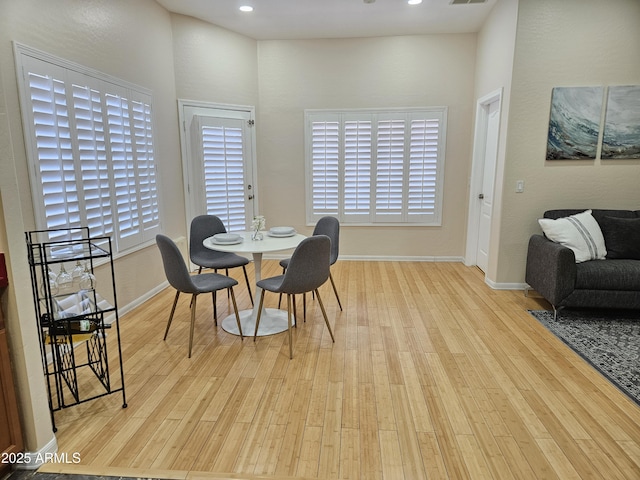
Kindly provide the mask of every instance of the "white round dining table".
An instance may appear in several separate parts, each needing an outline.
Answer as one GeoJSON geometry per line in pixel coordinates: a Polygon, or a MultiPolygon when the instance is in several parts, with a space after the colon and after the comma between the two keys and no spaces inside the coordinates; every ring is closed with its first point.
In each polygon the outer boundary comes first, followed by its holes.
{"type": "MultiPolygon", "coordinates": [[[[240,235],[242,239],[241,243],[229,244],[217,243],[213,237],[207,237],[202,244],[207,248],[218,251],[252,255],[254,263],[255,280],[256,284],[261,278],[261,269],[262,257],[264,253],[294,249],[306,237],[300,233],[287,237],[278,237],[272,236],[267,232],[262,232],[263,240],[252,240],[252,232],[230,232],[240,235]]],[[[287,311],[271,308],[263,308],[257,336],[266,336],[282,332],[288,329],[287,311]]],[[[239,312],[243,336],[253,336],[262,290],[256,285],[254,295],[254,307],[250,310],[243,310],[239,312]]],[[[224,330],[235,335],[240,335],[236,321],[235,314],[231,314],[222,320],[221,325],[224,330]]],[[[295,319],[291,320],[295,323],[295,319]]]]}

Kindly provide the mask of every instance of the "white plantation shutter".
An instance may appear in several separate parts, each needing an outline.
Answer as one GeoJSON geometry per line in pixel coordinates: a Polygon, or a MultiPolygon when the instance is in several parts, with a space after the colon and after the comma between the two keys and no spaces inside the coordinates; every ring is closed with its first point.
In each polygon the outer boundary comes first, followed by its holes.
{"type": "Polygon", "coordinates": [[[401,221],[405,198],[404,187],[406,183],[404,162],[405,154],[405,119],[390,119],[388,120],[380,120],[378,124],[376,166],[375,207],[376,219],[383,221],[401,221]]]}
{"type": "Polygon", "coordinates": [[[400,223],[422,225],[439,225],[441,221],[442,175],[444,159],[446,108],[370,111],[305,111],[305,129],[307,176],[307,219],[311,224],[326,214],[337,216],[343,223],[360,224],[389,224],[400,223]]]}
{"type": "Polygon", "coordinates": [[[312,195],[311,202],[314,213],[320,216],[329,215],[337,215],[339,210],[339,141],[340,133],[339,129],[340,123],[336,120],[320,120],[311,122],[311,173],[310,178],[312,195]]]}
{"type": "Polygon", "coordinates": [[[135,142],[134,147],[137,169],[138,192],[143,231],[146,232],[145,238],[149,238],[149,230],[154,235],[160,220],[159,215],[159,204],[157,190],[157,183],[153,142],[152,125],[151,104],[133,99],[131,103],[133,111],[134,133],[135,142]]]}
{"type": "Polygon", "coordinates": [[[141,220],[139,214],[139,201],[136,189],[136,175],[132,142],[132,131],[128,100],[120,95],[112,94],[106,94],[107,114],[107,123],[111,152],[111,165],[113,173],[113,182],[115,201],[116,226],[121,245],[125,248],[135,245],[141,230],[141,220]]]}
{"type": "Polygon", "coordinates": [[[204,173],[205,204],[207,214],[216,215],[222,220],[228,231],[241,231],[246,229],[245,186],[245,180],[242,120],[228,119],[220,119],[213,117],[198,117],[201,130],[202,146],[202,157],[204,173]]]}
{"type": "MultiPolygon", "coordinates": [[[[113,236],[118,252],[153,239],[159,228],[160,220],[153,143],[151,97],[148,93],[110,77],[23,46],[18,46],[17,64],[24,82],[20,84],[24,126],[33,180],[32,189],[38,229],[72,228],[88,226],[92,236],[113,236]]],[[[53,233],[50,239],[58,239],[53,233]]]]}
{"type": "Polygon", "coordinates": [[[411,121],[410,149],[409,162],[408,216],[426,218],[436,215],[438,195],[438,172],[439,144],[441,123],[439,119],[422,119],[411,121]]]}
{"type": "Polygon", "coordinates": [[[80,166],[85,216],[85,223],[93,236],[111,236],[114,228],[111,201],[108,163],[103,116],[100,92],[88,86],[83,82],[78,84],[74,82],[72,88],[78,155],[80,166]]]}
{"type": "MultiPolygon", "coordinates": [[[[36,171],[41,187],[38,197],[45,217],[47,229],[67,228],[77,225],[79,221],[79,212],[78,199],[71,141],[71,131],[69,123],[69,112],[67,107],[66,90],[64,81],[31,71],[28,76],[28,86],[31,94],[33,135],[34,147],[39,159],[36,171]]],[[[58,75],[64,74],[58,71],[58,75]]]]}
{"type": "Polygon", "coordinates": [[[371,171],[373,146],[372,141],[372,120],[365,120],[349,119],[344,122],[344,171],[343,175],[344,181],[343,191],[344,207],[343,211],[344,215],[350,217],[351,221],[362,220],[367,220],[371,206],[371,171]]]}

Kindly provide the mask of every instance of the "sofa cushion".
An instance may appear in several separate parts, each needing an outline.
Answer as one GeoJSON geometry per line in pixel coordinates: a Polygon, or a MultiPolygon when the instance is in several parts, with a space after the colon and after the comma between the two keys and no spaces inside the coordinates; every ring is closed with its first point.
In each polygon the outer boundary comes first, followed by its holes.
{"type": "Polygon", "coordinates": [[[636,260],[618,259],[608,259],[603,261],[599,260],[584,262],[576,265],[576,289],[605,290],[609,290],[640,291],[640,261],[636,260]]]}
{"type": "Polygon", "coordinates": [[[574,251],[576,263],[599,259],[604,259],[607,253],[603,236],[599,225],[592,215],[590,210],[585,211],[568,217],[553,219],[543,218],[538,221],[544,233],[550,240],[563,245],[574,251]]]}
{"type": "Polygon", "coordinates": [[[607,251],[607,259],[633,259],[640,260],[640,218],[624,218],[605,216],[600,220],[600,224],[604,238],[607,251]]]}
{"type": "MultiPolygon", "coordinates": [[[[604,209],[591,209],[593,217],[600,223],[601,217],[608,216],[624,218],[640,218],[640,211],[604,209]]],[[[544,212],[543,217],[548,218],[556,219],[584,212],[586,208],[580,209],[562,209],[548,210],[544,212]]]]}

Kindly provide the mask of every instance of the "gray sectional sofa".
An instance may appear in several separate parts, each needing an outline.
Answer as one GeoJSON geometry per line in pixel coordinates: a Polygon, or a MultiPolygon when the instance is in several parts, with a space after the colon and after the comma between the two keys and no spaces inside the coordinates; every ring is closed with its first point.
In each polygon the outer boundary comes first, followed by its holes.
{"type": "MultiPolygon", "coordinates": [[[[607,253],[604,259],[589,260],[576,263],[576,256],[573,250],[562,244],[552,241],[543,234],[535,234],[529,239],[525,280],[529,286],[550,302],[556,312],[559,307],[607,308],[640,309],[640,210],[602,210],[592,209],[592,215],[600,227],[606,248],[607,253]]],[[[583,208],[566,210],[551,210],[544,213],[545,219],[556,219],[568,217],[584,212],[583,208]]]]}

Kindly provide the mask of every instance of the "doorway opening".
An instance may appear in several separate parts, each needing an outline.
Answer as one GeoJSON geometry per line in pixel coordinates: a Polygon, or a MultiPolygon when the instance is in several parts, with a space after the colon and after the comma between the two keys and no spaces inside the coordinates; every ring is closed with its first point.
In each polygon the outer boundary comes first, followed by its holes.
{"type": "Polygon", "coordinates": [[[472,172],[470,184],[469,211],[467,242],[465,261],[468,266],[475,265],[486,274],[490,264],[492,228],[494,212],[494,201],[496,172],[499,140],[502,96],[502,89],[478,99],[477,106],[473,153],[472,172]]]}
{"type": "Polygon", "coordinates": [[[229,231],[244,231],[248,229],[257,209],[257,186],[255,181],[256,163],[254,125],[254,107],[222,105],[179,100],[180,134],[181,140],[186,216],[188,222],[197,215],[207,214],[219,216],[229,231]]]}

